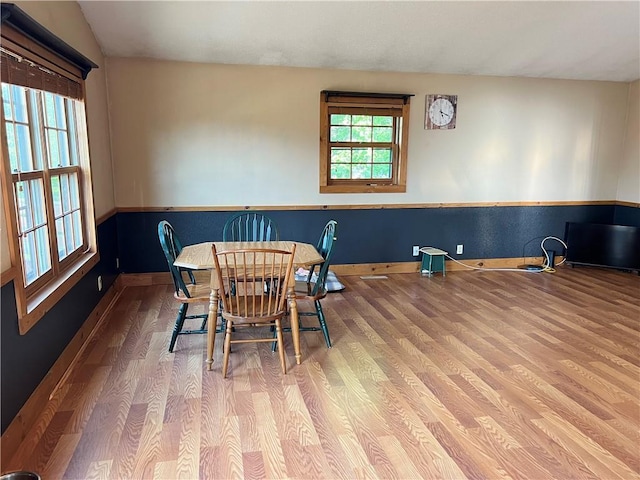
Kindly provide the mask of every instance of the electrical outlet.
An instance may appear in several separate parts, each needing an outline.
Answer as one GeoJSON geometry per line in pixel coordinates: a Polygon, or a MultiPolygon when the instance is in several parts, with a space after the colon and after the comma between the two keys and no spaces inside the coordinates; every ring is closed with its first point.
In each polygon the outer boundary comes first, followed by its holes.
{"type": "Polygon", "coordinates": [[[456,250],[456,254],[461,255],[459,254],[463,254],[463,246],[462,244],[458,244],[456,250]]]}
{"type": "Polygon", "coordinates": [[[416,245],[414,245],[412,250],[412,254],[414,257],[419,255],[419,251],[420,247],[416,245]]]}
{"type": "Polygon", "coordinates": [[[99,276],[97,278],[97,283],[98,291],[102,291],[103,286],[102,282],[102,278],[103,277],[99,276]]]}
{"type": "Polygon", "coordinates": [[[117,256],[116,261],[116,269],[119,269],[120,265],[119,259],[117,256]]]}

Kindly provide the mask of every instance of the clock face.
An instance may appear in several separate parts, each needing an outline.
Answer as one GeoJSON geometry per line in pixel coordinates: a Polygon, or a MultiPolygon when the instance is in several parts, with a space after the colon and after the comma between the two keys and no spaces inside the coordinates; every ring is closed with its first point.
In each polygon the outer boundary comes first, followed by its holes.
{"type": "Polygon", "coordinates": [[[453,103],[449,100],[445,98],[436,98],[429,108],[428,114],[431,121],[435,126],[444,126],[450,123],[454,118],[455,111],[453,103]]]}

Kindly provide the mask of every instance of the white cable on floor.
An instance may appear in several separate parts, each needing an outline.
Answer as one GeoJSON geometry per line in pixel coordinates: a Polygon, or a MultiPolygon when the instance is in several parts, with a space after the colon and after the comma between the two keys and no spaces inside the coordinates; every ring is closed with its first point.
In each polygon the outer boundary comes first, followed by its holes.
{"type": "MultiPolygon", "coordinates": [[[[515,268],[497,268],[477,267],[465,264],[452,257],[447,253],[443,254],[448,258],[454,262],[471,269],[486,271],[507,271],[531,273],[540,273],[544,272],[553,273],[556,269],[549,267],[550,261],[548,251],[545,249],[544,244],[547,240],[555,240],[562,244],[566,252],[567,247],[566,243],[557,237],[553,236],[547,236],[542,241],[540,245],[545,257],[545,261],[539,268],[534,270],[515,268]]],[[[434,248],[438,248],[436,247],[423,247],[419,250],[424,253],[423,249],[434,248]]],[[[566,255],[558,265],[558,266],[566,261],[566,255]]]]}
{"type": "Polygon", "coordinates": [[[450,256],[449,254],[444,255],[456,263],[471,269],[486,271],[512,271],[516,272],[535,273],[539,273],[543,271],[542,269],[538,270],[531,270],[515,268],[499,268],[477,267],[465,264],[457,260],[450,256]]]}
{"type": "MultiPolygon", "coordinates": [[[[562,244],[566,253],[567,247],[566,243],[557,237],[553,236],[546,236],[542,241],[540,245],[544,253],[545,257],[545,261],[542,266],[542,270],[547,272],[552,273],[556,270],[552,267],[550,267],[550,260],[548,252],[544,246],[545,241],[550,240],[555,240],[562,244]]],[[[558,266],[562,264],[566,261],[566,254],[562,261],[555,266],[558,266]]]]}

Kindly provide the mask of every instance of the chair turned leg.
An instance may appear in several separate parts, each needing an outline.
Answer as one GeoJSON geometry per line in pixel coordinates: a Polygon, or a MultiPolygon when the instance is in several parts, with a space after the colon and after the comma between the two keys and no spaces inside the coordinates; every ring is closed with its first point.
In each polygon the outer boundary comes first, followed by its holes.
{"type": "Polygon", "coordinates": [[[327,347],[327,348],[331,348],[332,346],[327,325],[322,307],[320,301],[316,299],[315,303],[316,309],[321,329],[323,333],[327,347]]]}
{"type": "Polygon", "coordinates": [[[184,303],[179,308],[171,339],[169,348],[169,352],[172,353],[178,336],[181,331],[182,330],[186,315],[188,306],[188,304],[184,303]]]}
{"type": "Polygon", "coordinates": [[[229,358],[230,350],[231,338],[233,327],[233,323],[231,320],[227,320],[227,323],[224,343],[223,358],[223,369],[222,373],[224,378],[226,378],[228,367],[229,358]]]}
{"type": "Polygon", "coordinates": [[[278,352],[280,360],[282,370],[283,374],[286,374],[286,363],[284,350],[283,343],[283,337],[281,323],[281,319],[275,319],[275,323],[277,342],[278,352]]]}

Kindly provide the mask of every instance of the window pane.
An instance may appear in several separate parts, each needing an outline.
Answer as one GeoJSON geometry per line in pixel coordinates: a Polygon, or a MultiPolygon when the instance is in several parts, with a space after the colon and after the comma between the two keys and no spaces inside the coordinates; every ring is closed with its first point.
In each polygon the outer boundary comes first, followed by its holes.
{"type": "Polygon", "coordinates": [[[68,145],[67,135],[66,131],[58,131],[58,142],[60,157],[60,162],[61,166],[69,166],[70,164],[68,145]]]}
{"type": "Polygon", "coordinates": [[[373,127],[373,142],[391,142],[393,137],[393,129],[389,127],[373,127]]]}
{"type": "Polygon", "coordinates": [[[26,172],[33,171],[33,166],[31,150],[30,135],[28,125],[15,124],[15,129],[18,153],[19,165],[20,172],[26,172]]]}
{"type": "Polygon", "coordinates": [[[38,264],[38,268],[40,276],[46,272],[51,269],[51,262],[49,246],[48,231],[47,226],[38,228],[35,232],[36,236],[36,240],[38,264]]]}
{"type": "Polygon", "coordinates": [[[393,126],[393,117],[389,116],[374,116],[373,119],[373,125],[376,126],[393,126]]]}
{"type": "Polygon", "coordinates": [[[373,163],[391,163],[391,148],[386,149],[380,148],[375,148],[373,151],[373,163]]]}
{"type": "Polygon", "coordinates": [[[56,230],[56,236],[58,247],[58,256],[59,260],[63,259],[67,256],[67,252],[66,248],[64,227],[63,220],[64,219],[60,218],[55,220],[56,230]]]}
{"type": "Polygon", "coordinates": [[[372,150],[369,148],[354,148],[352,154],[352,159],[353,163],[371,163],[372,159],[372,150]]]}
{"type": "Polygon", "coordinates": [[[54,95],[46,91],[43,96],[43,100],[45,123],[45,127],[56,127],[56,119],[55,110],[54,95]]]}
{"type": "Polygon", "coordinates": [[[352,141],[357,142],[371,142],[372,134],[372,127],[352,127],[352,141]]]}
{"type": "Polygon", "coordinates": [[[5,120],[13,120],[13,114],[11,106],[11,100],[10,87],[8,84],[2,83],[2,93],[3,105],[5,120]]]}
{"type": "Polygon", "coordinates": [[[352,171],[352,178],[357,179],[371,179],[371,164],[353,164],[352,171]]]}
{"type": "Polygon", "coordinates": [[[13,100],[14,105],[15,121],[23,123],[29,123],[27,114],[27,110],[26,93],[25,88],[17,86],[12,86],[13,100]]]}
{"type": "Polygon", "coordinates": [[[329,117],[331,117],[330,121],[331,125],[350,125],[351,123],[351,115],[335,114],[333,114],[329,117]]]}
{"type": "Polygon", "coordinates": [[[64,221],[65,239],[67,252],[70,253],[75,250],[74,245],[73,234],[72,215],[64,215],[64,221]]]}
{"type": "Polygon", "coordinates": [[[61,193],[60,180],[58,175],[51,177],[52,196],[53,198],[54,214],[56,218],[62,216],[62,206],[61,193]]]}
{"type": "Polygon", "coordinates": [[[28,285],[38,278],[36,250],[35,245],[35,236],[34,232],[30,232],[30,233],[22,237],[21,247],[22,253],[23,267],[25,280],[25,284],[28,285]]]}
{"type": "Polygon", "coordinates": [[[69,128],[68,128],[70,144],[70,165],[79,165],[79,160],[77,138],[77,129],[76,125],[75,114],[74,101],[70,99],[66,99],[66,103],[69,120],[69,128]]]}
{"type": "Polygon", "coordinates": [[[347,142],[351,140],[350,135],[351,130],[350,127],[330,127],[330,142],[347,142]]]}
{"type": "Polygon", "coordinates": [[[60,191],[61,189],[62,209],[63,213],[67,213],[71,210],[70,206],[69,191],[69,178],[67,174],[64,174],[59,176],[61,185],[60,191]]]}
{"type": "Polygon", "coordinates": [[[49,165],[53,168],[61,166],[60,156],[60,152],[58,144],[58,138],[56,130],[47,130],[47,144],[49,160],[49,165]]]}
{"type": "Polygon", "coordinates": [[[7,142],[7,146],[9,155],[10,165],[11,172],[18,173],[18,153],[16,141],[15,137],[15,133],[14,124],[7,122],[5,124],[6,128],[7,142]]]}
{"type": "Polygon", "coordinates": [[[331,163],[351,163],[351,149],[347,148],[335,148],[335,147],[331,149],[331,163]]]}
{"type": "Polygon", "coordinates": [[[21,233],[33,229],[33,219],[30,198],[29,183],[25,181],[21,182],[16,182],[15,188],[17,213],[19,221],[19,233],[21,233]]]}
{"type": "Polygon", "coordinates": [[[80,211],[74,211],[73,214],[73,231],[74,245],[74,249],[79,247],[83,244],[82,225],[80,211]]]}
{"type": "Polygon", "coordinates": [[[62,96],[56,95],[54,96],[55,100],[56,124],[57,128],[66,130],[66,120],[65,115],[64,100],[62,96]]]}
{"type": "Polygon", "coordinates": [[[368,126],[372,125],[372,117],[368,115],[353,115],[353,125],[360,125],[358,126],[366,125],[368,126]]]}
{"type": "Polygon", "coordinates": [[[351,171],[350,164],[332,164],[331,167],[331,179],[347,179],[351,178],[351,171]]]}
{"type": "Polygon", "coordinates": [[[377,179],[391,179],[391,164],[373,164],[373,173],[372,178],[377,179]]]}
{"type": "Polygon", "coordinates": [[[34,226],[41,226],[46,224],[46,215],[43,184],[43,179],[30,180],[31,194],[31,202],[33,213],[34,226]]]}
{"type": "Polygon", "coordinates": [[[71,209],[75,210],[80,208],[79,190],[78,181],[78,173],[73,173],[69,175],[69,182],[71,202],[71,209]]]}
{"type": "MultiPolygon", "coordinates": [[[[38,111],[39,99],[38,100],[39,93],[33,90],[29,90],[30,97],[31,115],[33,127],[33,132],[41,132],[41,125],[40,116],[38,111]]],[[[34,142],[35,146],[34,159],[34,166],[36,170],[42,170],[44,165],[43,158],[43,147],[41,137],[38,133],[34,142]]]]}

